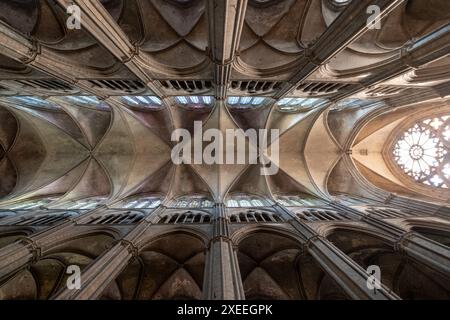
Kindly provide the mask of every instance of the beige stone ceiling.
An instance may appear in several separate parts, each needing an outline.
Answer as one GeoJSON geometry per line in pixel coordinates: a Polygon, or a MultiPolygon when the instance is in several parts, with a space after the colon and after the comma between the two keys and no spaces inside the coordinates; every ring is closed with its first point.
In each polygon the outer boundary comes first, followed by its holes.
{"type": "MultiPolygon", "coordinates": [[[[376,123],[371,127],[369,119],[422,102],[429,107],[449,95],[450,9],[448,0],[351,1],[340,7],[331,0],[186,0],[75,0],[82,10],[81,30],[67,30],[65,9],[72,1],[0,0],[0,205],[37,197],[55,197],[54,208],[62,206],[69,201],[100,196],[109,204],[134,195],[157,194],[169,200],[185,195],[203,194],[220,203],[233,193],[251,193],[271,198],[275,194],[307,194],[324,197],[343,191],[352,192],[352,181],[343,160],[354,146],[359,132],[377,134],[364,142],[379,141],[384,133],[378,129],[401,120],[376,123]],[[280,170],[273,176],[259,175],[260,165],[173,165],[170,155],[173,144],[169,138],[176,127],[192,131],[195,120],[203,122],[203,129],[280,129],[280,157],[270,159],[280,170]],[[286,97],[324,99],[321,104],[285,112],[276,104],[286,97]],[[237,108],[226,103],[229,96],[250,96],[265,97],[264,104],[250,108],[237,108]],[[125,104],[122,96],[156,96],[163,102],[158,108],[125,104]],[[183,106],[175,96],[215,96],[212,106],[183,106]],[[369,4],[379,5],[381,12],[381,29],[368,30],[366,9],[369,4]],[[103,108],[97,104],[79,106],[71,102],[64,96],[95,96],[108,106],[103,108]],[[18,96],[32,96],[56,103],[58,109],[11,99],[18,96]],[[349,98],[361,100],[349,108],[349,98]]],[[[379,174],[384,171],[382,161],[374,157],[357,161],[379,174]]],[[[391,172],[384,172],[391,182],[397,183],[391,172]]]]}

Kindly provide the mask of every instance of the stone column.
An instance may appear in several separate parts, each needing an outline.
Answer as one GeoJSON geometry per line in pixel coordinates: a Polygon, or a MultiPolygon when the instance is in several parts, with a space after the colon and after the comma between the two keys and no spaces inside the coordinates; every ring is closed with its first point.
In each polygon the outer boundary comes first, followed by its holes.
{"type": "Polygon", "coordinates": [[[305,223],[297,219],[296,216],[283,206],[278,204],[274,206],[282,212],[291,217],[289,222],[306,241],[304,248],[305,252],[311,255],[320,266],[324,272],[330,276],[343,290],[351,299],[362,300],[394,300],[399,298],[385,286],[381,284],[381,288],[375,291],[366,285],[370,275],[359,265],[339,249],[305,223]]]}
{"type": "Polygon", "coordinates": [[[92,87],[87,80],[80,80],[86,77],[86,69],[78,67],[76,62],[68,63],[67,57],[45,46],[40,45],[38,42],[23,35],[4,22],[0,21],[0,54],[4,55],[12,59],[32,68],[75,86],[82,90],[102,97],[102,93],[92,87]],[[66,63],[62,63],[61,61],[66,61],[66,63]]]}
{"type": "Polygon", "coordinates": [[[52,298],[56,300],[93,300],[98,298],[109,284],[121,273],[134,257],[137,257],[137,249],[132,243],[126,240],[120,240],[114,247],[110,249],[84,271],[81,273],[81,288],[78,290],[71,290],[66,287],[52,298]]]}
{"type": "Polygon", "coordinates": [[[344,211],[350,213],[350,214],[359,216],[361,220],[391,236],[392,238],[397,239],[394,245],[395,250],[404,253],[412,259],[429,267],[435,271],[447,277],[450,277],[450,251],[448,247],[412,231],[406,231],[398,227],[387,221],[371,215],[367,215],[360,211],[342,204],[333,202],[331,205],[338,210],[344,211]]]}
{"type": "Polygon", "coordinates": [[[0,280],[4,279],[23,268],[25,268],[28,264],[39,260],[45,251],[52,247],[53,244],[59,242],[63,239],[66,239],[73,229],[73,221],[67,221],[44,230],[44,231],[37,233],[8,245],[0,249],[0,280]]]}
{"type": "Polygon", "coordinates": [[[300,85],[306,79],[330,59],[345,48],[352,42],[360,37],[369,30],[367,8],[372,5],[377,5],[380,9],[380,13],[376,20],[381,19],[386,16],[406,0],[360,0],[350,2],[338,17],[334,20],[332,25],[309,47],[305,50],[303,56],[299,58],[297,69],[292,77],[284,85],[279,92],[276,93],[275,99],[279,99],[287,95],[300,85]]]}
{"type": "Polygon", "coordinates": [[[207,254],[204,281],[204,295],[205,299],[216,300],[241,300],[245,298],[241,276],[236,252],[233,243],[229,237],[228,222],[223,204],[216,204],[216,217],[213,222],[214,226],[214,235],[210,242],[209,250],[207,254]]]}
{"type": "Polygon", "coordinates": [[[394,195],[391,200],[390,204],[409,210],[433,216],[438,216],[446,219],[450,219],[450,205],[444,203],[438,204],[432,203],[410,198],[394,195]]]}
{"type": "Polygon", "coordinates": [[[43,255],[56,244],[61,243],[73,235],[75,226],[79,222],[87,221],[88,218],[99,213],[100,210],[105,210],[105,208],[99,208],[74,218],[71,218],[66,221],[49,227],[42,231],[33,234],[23,239],[19,240],[0,249],[0,280],[4,279],[21,269],[25,267],[30,263],[37,261],[43,255]]]}
{"type": "Polygon", "coordinates": [[[147,229],[152,224],[149,222],[150,217],[154,217],[164,210],[164,207],[160,207],[152,212],[147,219],[142,220],[136,227],[127,234],[125,238],[119,241],[115,246],[108,250],[84,270],[81,275],[81,288],[78,290],[72,290],[65,288],[56,294],[52,299],[59,300],[93,300],[98,298],[112,281],[117,278],[120,274],[134,259],[138,257],[139,251],[136,244],[140,237],[147,229]]]}
{"type": "Polygon", "coordinates": [[[29,262],[38,260],[40,256],[40,251],[38,247],[34,241],[30,238],[26,238],[7,246],[0,251],[0,281],[7,278],[22,268],[24,268],[29,262]]]}
{"type": "Polygon", "coordinates": [[[138,47],[132,43],[118,23],[110,15],[100,0],[92,0],[88,1],[82,0],[56,0],[63,8],[67,8],[75,3],[81,9],[82,15],[81,23],[84,30],[97,40],[106,50],[114,56],[125,66],[139,79],[144,83],[157,95],[162,98],[163,96],[160,85],[155,81],[153,77],[155,69],[151,62],[153,60],[144,52],[140,52],[138,47]]]}
{"type": "Polygon", "coordinates": [[[230,79],[232,64],[236,56],[240,41],[245,15],[247,4],[247,0],[207,0],[207,10],[209,37],[209,44],[211,59],[214,64],[214,71],[215,95],[217,99],[225,99],[230,79]]]}

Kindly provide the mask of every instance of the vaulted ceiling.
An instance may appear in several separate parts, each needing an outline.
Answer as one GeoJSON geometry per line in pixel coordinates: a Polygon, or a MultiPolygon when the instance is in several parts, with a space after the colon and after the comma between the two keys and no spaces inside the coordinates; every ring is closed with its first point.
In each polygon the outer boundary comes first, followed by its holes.
{"type": "MultiPolygon", "coordinates": [[[[386,131],[411,115],[435,108],[448,111],[447,99],[450,95],[450,3],[446,0],[370,0],[352,1],[316,0],[30,0],[0,0],[0,186],[1,205],[36,197],[54,197],[53,207],[62,206],[69,201],[99,196],[109,203],[139,194],[158,194],[170,200],[184,195],[203,194],[220,203],[233,193],[249,193],[271,198],[275,194],[305,194],[324,197],[340,192],[354,192],[347,165],[349,155],[354,154],[350,161],[376,185],[374,176],[379,175],[390,181],[377,184],[385,189],[411,194],[418,192],[400,182],[384,165],[380,154],[371,151],[369,159],[359,152],[387,135],[386,131]],[[280,157],[267,155],[272,164],[280,169],[275,176],[260,175],[261,164],[210,165],[204,164],[174,164],[171,159],[173,129],[183,128],[193,132],[194,121],[203,121],[203,129],[216,128],[225,134],[227,129],[280,129],[280,157]],[[81,29],[69,29],[67,8],[74,4],[81,9],[81,29]],[[367,8],[374,5],[379,7],[380,28],[371,28],[367,21],[373,14],[367,8]],[[253,97],[258,99],[248,100],[232,97],[253,97]]],[[[445,201],[446,194],[437,197],[445,201]]]]}

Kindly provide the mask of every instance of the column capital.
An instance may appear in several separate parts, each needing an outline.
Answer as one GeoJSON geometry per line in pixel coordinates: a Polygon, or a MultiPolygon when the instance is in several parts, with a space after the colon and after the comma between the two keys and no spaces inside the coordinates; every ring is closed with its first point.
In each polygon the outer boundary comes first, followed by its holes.
{"type": "Polygon", "coordinates": [[[139,253],[139,250],[137,246],[131,241],[124,239],[122,239],[118,241],[118,243],[128,249],[129,253],[132,254],[133,259],[138,257],[139,253]]]}
{"type": "Polygon", "coordinates": [[[20,58],[21,63],[28,65],[32,64],[41,53],[41,46],[37,40],[35,39],[31,39],[30,42],[30,46],[26,55],[20,58]]]}
{"type": "Polygon", "coordinates": [[[235,250],[237,247],[237,246],[230,237],[222,235],[218,235],[213,237],[209,240],[208,247],[209,248],[211,248],[212,245],[217,242],[225,242],[229,243],[235,250]]]}
{"type": "Polygon", "coordinates": [[[323,61],[317,57],[312,49],[308,47],[309,48],[305,48],[303,55],[303,58],[307,60],[310,63],[317,67],[319,67],[322,65],[323,61]]]}
{"type": "Polygon", "coordinates": [[[318,234],[310,238],[307,242],[304,247],[309,255],[311,255],[321,268],[326,273],[353,299],[389,300],[400,299],[397,295],[393,293],[390,289],[383,285],[376,293],[368,288],[367,284],[370,274],[351,258],[328,240],[318,234]]]}
{"type": "Polygon", "coordinates": [[[40,246],[32,239],[28,237],[26,237],[19,240],[19,243],[28,247],[29,245],[31,254],[32,252],[32,257],[30,263],[36,263],[42,256],[42,250],[40,246]]]}
{"type": "Polygon", "coordinates": [[[397,197],[397,195],[393,193],[389,193],[384,201],[385,204],[389,204],[391,201],[397,197]]]}
{"type": "Polygon", "coordinates": [[[302,246],[304,251],[308,251],[306,250],[309,249],[316,240],[327,240],[324,237],[318,234],[313,234],[315,235],[311,235],[302,246]]]}
{"type": "Polygon", "coordinates": [[[394,250],[397,251],[403,251],[404,246],[405,244],[409,239],[411,237],[415,234],[414,233],[413,231],[408,231],[410,232],[406,232],[399,237],[398,240],[395,241],[394,246],[394,250]]]}
{"type": "Polygon", "coordinates": [[[123,58],[121,62],[125,64],[126,64],[134,59],[135,59],[136,56],[139,56],[140,52],[140,48],[136,44],[132,44],[134,45],[131,45],[130,50],[128,55],[124,57],[123,58]]]}

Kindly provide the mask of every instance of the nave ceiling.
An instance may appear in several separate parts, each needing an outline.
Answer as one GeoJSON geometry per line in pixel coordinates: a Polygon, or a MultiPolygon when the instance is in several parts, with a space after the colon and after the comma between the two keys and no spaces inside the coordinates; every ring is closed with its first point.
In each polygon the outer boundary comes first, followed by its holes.
{"type": "MultiPolygon", "coordinates": [[[[450,119],[450,2],[444,0],[0,0],[0,299],[380,299],[447,299],[449,295],[448,269],[450,172],[450,119]],[[238,164],[174,163],[171,156],[176,144],[171,138],[176,128],[192,134],[200,128],[204,132],[213,128],[225,138],[228,130],[269,130],[268,145],[245,138],[245,148],[261,152],[257,163],[246,162],[238,164]],[[439,163],[420,176],[403,156],[423,156],[431,142],[439,146],[439,163]],[[375,297],[367,292],[367,268],[374,264],[381,266],[383,287],[375,297]],[[84,277],[81,290],[66,290],[67,267],[78,264],[84,277]],[[75,4],[81,11],[81,29],[69,29],[67,9],[75,4]],[[368,6],[379,7],[380,28],[370,29],[368,6]],[[406,139],[418,140],[417,145],[404,152],[406,139]],[[277,169],[273,175],[262,175],[272,168],[277,169]],[[280,135],[269,136],[276,129],[280,135]]],[[[230,152],[236,158],[239,154],[236,145],[230,152]]]]}

